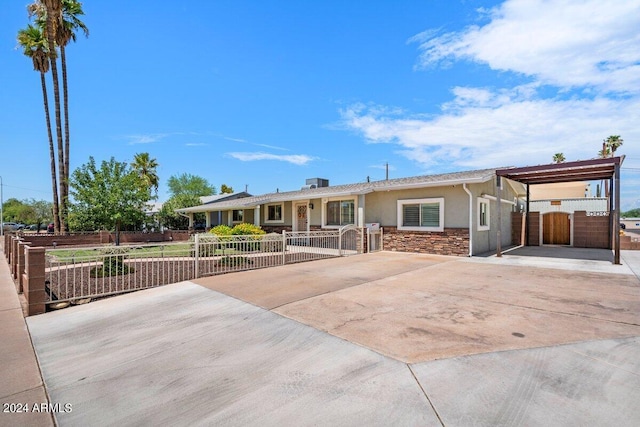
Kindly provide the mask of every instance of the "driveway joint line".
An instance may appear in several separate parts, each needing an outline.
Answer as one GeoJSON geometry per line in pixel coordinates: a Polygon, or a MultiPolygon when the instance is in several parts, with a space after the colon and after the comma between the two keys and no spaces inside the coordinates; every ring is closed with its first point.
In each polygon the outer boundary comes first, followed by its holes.
{"type": "Polygon", "coordinates": [[[445,427],[445,425],[440,415],[436,409],[433,403],[429,397],[426,391],[418,379],[410,364],[406,362],[406,365],[414,379],[424,395],[441,425],[441,426],[445,427]]]}

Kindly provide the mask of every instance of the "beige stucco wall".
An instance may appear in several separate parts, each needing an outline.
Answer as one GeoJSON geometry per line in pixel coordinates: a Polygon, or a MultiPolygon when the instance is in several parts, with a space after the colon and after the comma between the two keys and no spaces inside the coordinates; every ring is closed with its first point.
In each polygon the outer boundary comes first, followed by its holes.
{"type": "Polygon", "coordinates": [[[569,182],[567,183],[537,184],[530,186],[530,200],[564,199],[580,198],[584,198],[587,190],[587,182],[569,182]]]}
{"type": "MultiPolygon", "coordinates": [[[[478,199],[484,194],[497,197],[495,179],[485,183],[470,185],[468,187],[473,196],[472,212],[473,216],[472,248],[473,254],[476,255],[496,250],[497,246],[498,212],[498,204],[497,200],[484,199],[489,202],[490,230],[478,230],[478,199]]],[[[505,248],[511,244],[511,212],[521,208],[507,203],[501,203],[501,210],[502,221],[501,234],[501,239],[502,247],[505,248]]],[[[505,178],[501,195],[501,199],[508,201],[513,201],[516,196],[516,192],[505,178]]]]}
{"type": "Polygon", "coordinates": [[[365,223],[379,223],[383,226],[397,226],[397,201],[409,199],[436,198],[442,197],[445,199],[444,206],[445,211],[444,216],[444,228],[468,228],[468,216],[466,208],[468,205],[468,197],[460,184],[455,186],[439,187],[394,191],[374,192],[365,195],[365,223]]]}

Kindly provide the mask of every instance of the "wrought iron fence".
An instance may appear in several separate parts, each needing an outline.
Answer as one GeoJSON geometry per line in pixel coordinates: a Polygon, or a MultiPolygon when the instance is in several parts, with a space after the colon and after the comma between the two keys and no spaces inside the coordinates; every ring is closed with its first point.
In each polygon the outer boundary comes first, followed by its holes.
{"type": "Polygon", "coordinates": [[[289,232],[252,236],[217,236],[209,234],[195,234],[189,242],[169,244],[101,247],[47,250],[45,256],[45,269],[47,302],[64,301],[78,302],[83,300],[139,290],[217,274],[269,267],[293,263],[350,255],[363,252],[363,231],[355,226],[346,226],[338,230],[305,232],[289,232]]]}

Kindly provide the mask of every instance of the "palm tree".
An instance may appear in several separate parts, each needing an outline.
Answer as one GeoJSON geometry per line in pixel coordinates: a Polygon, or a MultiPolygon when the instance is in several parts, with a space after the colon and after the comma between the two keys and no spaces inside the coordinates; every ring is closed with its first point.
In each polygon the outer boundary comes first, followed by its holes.
{"type": "Polygon", "coordinates": [[[88,37],[88,29],[84,23],[78,19],[78,16],[83,15],[82,4],[76,0],[37,0],[32,4],[28,6],[30,16],[36,16],[36,23],[43,29],[48,41],[52,74],[53,79],[56,123],[56,132],[58,151],[58,161],[60,192],[60,231],[65,231],[67,223],[69,184],[69,145],[69,130],[68,91],[65,47],[71,40],[76,41],[75,31],[80,28],[88,37]],[[62,121],[60,115],[60,96],[57,63],[56,44],[60,49],[63,91],[64,129],[64,138],[62,132],[62,121]]]}
{"type": "Polygon", "coordinates": [[[57,149],[58,153],[58,166],[60,193],[59,210],[59,218],[60,228],[56,230],[64,233],[66,229],[67,203],[68,199],[65,195],[68,194],[68,181],[65,175],[65,165],[60,102],[60,94],[57,64],[56,37],[56,33],[61,26],[62,12],[62,0],[37,0],[36,2],[28,6],[30,16],[36,15],[36,24],[42,25],[47,43],[47,48],[52,76],[53,83],[57,149]]]}
{"type": "Polygon", "coordinates": [[[603,142],[605,146],[606,146],[611,157],[614,157],[616,151],[623,143],[624,142],[620,135],[612,135],[603,141],[603,142]]]}
{"type": "Polygon", "coordinates": [[[62,73],[63,95],[64,125],[64,182],[64,189],[65,193],[62,196],[68,206],[69,176],[69,155],[70,147],[69,124],[68,95],[66,58],[66,45],[71,41],[76,41],[76,31],[80,28],[87,38],[90,32],[86,26],[78,17],[84,15],[81,3],[75,0],[62,0],[62,15],[56,33],[56,42],[60,50],[60,54],[62,73]]]}
{"type": "MultiPolygon", "coordinates": [[[[616,151],[624,142],[620,135],[612,135],[607,138],[603,140],[602,147],[601,151],[598,152],[598,157],[603,158],[614,157],[616,151]]],[[[605,197],[609,197],[609,180],[602,181],[605,192],[605,197]]]]}
{"type": "Polygon", "coordinates": [[[145,186],[150,190],[153,188],[157,196],[159,180],[156,170],[158,166],[156,159],[151,159],[148,152],[135,154],[134,159],[131,165],[132,169],[137,173],[142,180],[145,186]]]}
{"type": "Polygon", "coordinates": [[[60,228],[59,215],[59,209],[57,185],[55,154],[51,126],[47,91],[45,75],[49,70],[49,63],[47,49],[47,43],[41,30],[29,24],[26,29],[18,31],[18,42],[23,49],[23,53],[33,61],[34,70],[40,72],[46,123],[49,143],[50,161],[52,185],[53,197],[53,205],[54,227],[56,231],[60,228]]]}
{"type": "Polygon", "coordinates": [[[566,159],[563,153],[556,153],[555,155],[554,153],[553,159],[554,163],[558,164],[561,163],[565,162],[566,159]]]}

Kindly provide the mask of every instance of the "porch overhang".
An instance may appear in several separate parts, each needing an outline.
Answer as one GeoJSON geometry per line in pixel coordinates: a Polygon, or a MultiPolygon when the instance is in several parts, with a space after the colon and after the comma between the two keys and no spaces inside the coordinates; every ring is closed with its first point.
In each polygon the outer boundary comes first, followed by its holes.
{"type": "MultiPolygon", "coordinates": [[[[497,191],[500,195],[501,185],[501,178],[505,178],[527,185],[527,216],[529,211],[529,185],[584,181],[609,180],[611,188],[609,202],[610,233],[613,237],[614,255],[614,264],[620,264],[620,239],[616,224],[620,221],[620,168],[624,160],[624,156],[616,157],[532,166],[507,168],[496,170],[497,182],[497,191]]],[[[497,256],[501,257],[501,215],[500,204],[498,204],[498,225],[497,256]]],[[[527,236],[529,225],[527,221],[525,227],[527,236]]]]}

